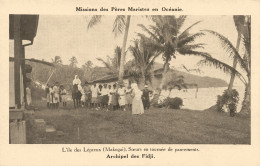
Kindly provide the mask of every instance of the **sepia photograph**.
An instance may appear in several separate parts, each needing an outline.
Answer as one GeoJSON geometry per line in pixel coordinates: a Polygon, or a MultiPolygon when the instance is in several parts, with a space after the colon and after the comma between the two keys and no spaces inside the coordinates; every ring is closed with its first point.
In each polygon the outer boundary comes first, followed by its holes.
{"type": "Polygon", "coordinates": [[[9,14],[9,144],[180,144],[206,144],[251,145],[251,15],[59,15],[31,14],[9,14]]]}

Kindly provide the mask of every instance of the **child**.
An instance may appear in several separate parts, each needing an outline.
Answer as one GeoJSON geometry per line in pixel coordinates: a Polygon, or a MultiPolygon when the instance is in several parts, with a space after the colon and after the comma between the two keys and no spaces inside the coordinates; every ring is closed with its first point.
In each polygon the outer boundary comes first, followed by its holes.
{"type": "Polygon", "coordinates": [[[57,82],[55,82],[55,84],[53,88],[53,102],[55,109],[58,109],[59,105],[59,100],[60,102],[59,95],[59,83],[57,82]]]}
{"type": "Polygon", "coordinates": [[[63,103],[63,107],[66,107],[67,97],[66,98],[67,92],[63,85],[62,84],[60,88],[61,90],[61,100],[63,103]]]}

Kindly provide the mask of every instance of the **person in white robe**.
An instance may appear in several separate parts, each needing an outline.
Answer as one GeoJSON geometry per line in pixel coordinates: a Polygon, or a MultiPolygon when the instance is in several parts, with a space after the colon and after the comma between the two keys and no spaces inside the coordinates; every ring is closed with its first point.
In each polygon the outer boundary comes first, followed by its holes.
{"type": "Polygon", "coordinates": [[[132,114],[136,114],[140,115],[144,113],[144,109],[143,104],[141,98],[143,93],[142,92],[138,87],[136,83],[132,83],[131,88],[132,86],[133,91],[132,89],[132,95],[133,99],[132,104],[132,114]]]}

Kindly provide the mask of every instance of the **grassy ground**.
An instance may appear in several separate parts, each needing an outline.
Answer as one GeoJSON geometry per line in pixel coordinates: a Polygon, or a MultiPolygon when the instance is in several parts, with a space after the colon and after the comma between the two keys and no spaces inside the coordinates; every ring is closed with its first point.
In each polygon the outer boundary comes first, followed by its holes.
{"type": "MultiPolygon", "coordinates": [[[[48,125],[52,125],[59,131],[63,131],[65,136],[49,136],[40,143],[77,144],[250,144],[250,118],[237,116],[235,117],[229,117],[229,115],[224,113],[217,113],[211,109],[203,112],[188,110],[171,110],[152,108],[141,115],[132,115],[130,111],[109,111],[109,112],[89,110],[81,108],[76,110],[72,109],[72,105],[70,102],[67,109],[51,110],[41,108],[35,112],[35,118],[44,119],[48,125]]],[[[37,134],[31,132],[32,138],[30,139],[37,139],[37,134]]],[[[35,142],[31,140],[31,143],[35,142]]]]}

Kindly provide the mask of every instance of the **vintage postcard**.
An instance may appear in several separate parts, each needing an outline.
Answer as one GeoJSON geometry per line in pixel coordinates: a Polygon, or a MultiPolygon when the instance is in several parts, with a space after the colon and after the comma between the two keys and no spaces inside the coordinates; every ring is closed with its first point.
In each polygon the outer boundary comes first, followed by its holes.
{"type": "Polygon", "coordinates": [[[260,69],[257,63],[259,59],[260,30],[259,16],[260,2],[251,0],[237,1],[170,1],[93,1],[89,0],[81,1],[66,0],[49,2],[45,1],[4,1],[1,10],[1,69],[3,94],[1,98],[1,123],[0,165],[204,165],[260,165],[260,160],[255,156],[260,152],[259,113],[259,91],[257,87],[260,69]]]}

